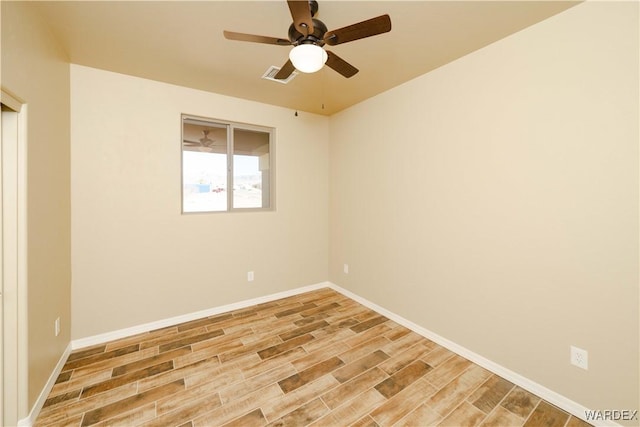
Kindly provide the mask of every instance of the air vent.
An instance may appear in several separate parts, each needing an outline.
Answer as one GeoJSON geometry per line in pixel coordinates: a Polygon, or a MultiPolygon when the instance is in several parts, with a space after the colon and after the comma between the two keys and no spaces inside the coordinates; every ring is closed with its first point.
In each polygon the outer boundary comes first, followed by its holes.
{"type": "Polygon", "coordinates": [[[286,84],[290,82],[293,78],[295,78],[298,74],[296,71],[292,72],[290,76],[288,78],[284,79],[275,79],[274,76],[279,72],[281,68],[275,66],[271,66],[263,75],[262,77],[263,79],[272,81],[277,82],[282,84],[286,84]]]}

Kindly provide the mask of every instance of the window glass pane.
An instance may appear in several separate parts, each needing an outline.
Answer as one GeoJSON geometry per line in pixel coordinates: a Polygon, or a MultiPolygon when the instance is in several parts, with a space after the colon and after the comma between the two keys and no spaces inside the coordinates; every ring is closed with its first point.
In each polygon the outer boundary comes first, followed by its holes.
{"type": "Polygon", "coordinates": [[[226,126],[194,121],[184,120],[183,127],[183,211],[190,212],[224,211],[228,209],[227,202],[227,133],[226,126]]]}
{"type": "Polygon", "coordinates": [[[183,213],[200,212],[233,211],[235,209],[272,209],[273,184],[271,180],[273,173],[272,149],[272,129],[258,126],[247,125],[183,115],[182,120],[182,209],[183,213]]]}
{"type": "Polygon", "coordinates": [[[270,134],[266,132],[235,128],[234,132],[233,175],[233,208],[268,208],[270,197],[270,134]]]}

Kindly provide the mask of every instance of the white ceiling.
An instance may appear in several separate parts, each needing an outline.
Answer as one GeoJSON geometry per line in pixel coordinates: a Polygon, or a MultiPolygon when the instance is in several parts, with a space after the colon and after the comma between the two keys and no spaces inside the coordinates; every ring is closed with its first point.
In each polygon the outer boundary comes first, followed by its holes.
{"type": "Polygon", "coordinates": [[[387,13],[392,21],[392,32],[328,48],[361,70],[348,80],[327,67],[315,74],[300,74],[287,85],[260,78],[270,65],[282,66],[288,57],[289,47],[230,41],[223,37],[223,30],[286,38],[291,17],[285,0],[261,1],[75,1],[29,2],[39,10],[73,63],[286,107],[297,110],[329,115],[434,69],[580,3],[573,1],[354,1],[320,0],[318,17],[331,30],[387,13]]]}

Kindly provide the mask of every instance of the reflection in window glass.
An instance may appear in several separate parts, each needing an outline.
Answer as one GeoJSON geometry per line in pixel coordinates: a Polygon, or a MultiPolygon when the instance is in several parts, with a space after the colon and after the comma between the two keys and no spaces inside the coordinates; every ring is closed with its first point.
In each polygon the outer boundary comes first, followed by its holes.
{"type": "Polygon", "coordinates": [[[227,154],[185,151],[183,155],[183,211],[188,212],[227,211],[227,176],[226,172],[227,166],[227,154]]]}
{"type": "Polygon", "coordinates": [[[243,129],[234,129],[233,184],[233,204],[235,208],[269,208],[269,179],[270,173],[269,150],[269,133],[260,132],[243,129]]]}

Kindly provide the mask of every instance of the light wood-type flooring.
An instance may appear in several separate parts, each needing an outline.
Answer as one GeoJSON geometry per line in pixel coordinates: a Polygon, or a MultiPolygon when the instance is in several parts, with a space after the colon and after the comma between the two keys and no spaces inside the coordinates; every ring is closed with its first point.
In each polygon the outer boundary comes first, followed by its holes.
{"type": "Polygon", "coordinates": [[[112,425],[135,426],[348,426],[512,426],[583,427],[587,424],[517,386],[331,289],[327,288],[170,327],[75,351],[69,357],[36,422],[36,426],[101,426],[112,425]]]}

